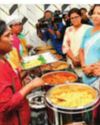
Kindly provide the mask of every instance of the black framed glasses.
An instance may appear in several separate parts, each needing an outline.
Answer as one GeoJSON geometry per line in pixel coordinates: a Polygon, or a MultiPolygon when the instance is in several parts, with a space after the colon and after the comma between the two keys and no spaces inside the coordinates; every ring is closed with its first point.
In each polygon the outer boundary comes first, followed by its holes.
{"type": "Polygon", "coordinates": [[[77,19],[81,16],[74,16],[76,17],[72,17],[69,19],[74,20],[72,19],[77,19]]]}

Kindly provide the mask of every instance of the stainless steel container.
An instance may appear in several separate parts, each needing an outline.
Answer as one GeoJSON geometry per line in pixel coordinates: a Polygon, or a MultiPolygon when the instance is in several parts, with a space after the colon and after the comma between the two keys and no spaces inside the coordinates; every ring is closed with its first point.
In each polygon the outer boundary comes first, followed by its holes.
{"type": "MultiPolygon", "coordinates": [[[[98,123],[96,123],[97,118],[96,111],[98,107],[100,104],[100,95],[98,91],[98,90],[95,89],[96,93],[96,97],[93,102],[87,105],[76,108],[71,108],[67,107],[69,108],[66,107],[66,108],[53,104],[49,97],[50,97],[50,95],[52,91],[52,90],[56,90],[54,89],[58,87],[60,88],[62,86],[66,86],[64,85],[58,85],[54,87],[49,90],[46,95],[46,103],[48,118],[49,123],[52,125],[99,125],[100,123],[100,122],[98,123]]],[[[77,84],[76,82],[76,85],[81,85],[83,87],[88,85],[82,84],[77,84]]],[[[71,85],[73,84],[68,84],[71,85]]]]}
{"type": "Polygon", "coordinates": [[[31,125],[48,125],[47,115],[45,107],[44,99],[44,95],[45,93],[41,91],[37,91],[35,92],[34,92],[29,95],[27,96],[29,97],[27,97],[29,101],[29,105],[31,110],[31,125]]]}

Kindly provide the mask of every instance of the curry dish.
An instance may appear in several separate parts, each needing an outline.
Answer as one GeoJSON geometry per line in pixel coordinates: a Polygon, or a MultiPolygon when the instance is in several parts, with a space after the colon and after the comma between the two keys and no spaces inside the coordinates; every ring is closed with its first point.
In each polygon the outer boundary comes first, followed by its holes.
{"type": "Polygon", "coordinates": [[[48,97],[51,102],[56,105],[59,106],[67,108],[76,108],[87,105],[93,102],[96,98],[97,94],[96,90],[91,87],[90,87],[83,85],[78,85],[72,84],[74,85],[70,84],[72,85],[66,84],[68,85],[58,86],[60,87],[55,87],[49,91],[49,95],[48,97]]]}
{"type": "Polygon", "coordinates": [[[76,75],[70,72],[51,72],[53,73],[49,73],[43,76],[42,78],[46,83],[55,84],[59,84],[67,82],[75,82],[77,78],[76,75]]]}

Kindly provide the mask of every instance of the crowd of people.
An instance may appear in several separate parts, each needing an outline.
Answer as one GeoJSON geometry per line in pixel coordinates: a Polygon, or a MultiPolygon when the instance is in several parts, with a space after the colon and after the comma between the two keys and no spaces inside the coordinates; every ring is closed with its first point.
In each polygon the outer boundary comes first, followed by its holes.
{"type": "Polygon", "coordinates": [[[56,14],[55,15],[55,11],[53,15],[52,12],[47,10],[44,14],[43,19],[47,21],[48,19],[50,22],[49,24],[48,22],[48,27],[40,27],[41,21],[37,23],[37,33],[38,37],[44,41],[44,42],[48,42],[48,39],[50,39],[51,44],[58,53],[65,56],[67,59],[68,64],[72,64],[71,65],[77,73],[79,70],[77,72],[77,69],[80,69],[83,73],[78,72],[81,74],[84,84],[85,83],[90,85],[99,77],[94,78],[92,77],[96,76],[97,71],[95,68],[96,68],[99,63],[99,45],[98,41],[100,40],[100,20],[99,22],[100,17],[99,13],[100,5],[98,4],[91,9],[91,11],[87,12],[86,8],[80,8],[82,9],[74,8],[73,8],[63,15],[62,18],[63,19],[65,23],[61,20],[59,15],[61,14],[60,12],[56,14]],[[91,81],[88,80],[92,78],[94,79],[91,81]],[[87,66],[91,65],[91,69],[87,66]],[[92,42],[89,41],[93,41],[93,46],[92,43],[92,42]],[[95,72],[95,74],[92,73],[95,72]],[[96,70],[96,71],[92,71],[95,70],[96,70]],[[93,51],[92,49],[93,47],[93,51]]]}
{"type": "MultiPolygon", "coordinates": [[[[91,86],[93,86],[100,90],[100,56],[99,52],[100,48],[99,44],[100,38],[100,4],[95,4],[91,9],[89,13],[88,12],[89,16],[87,16],[87,10],[84,8],[79,9],[77,8],[73,8],[68,12],[65,14],[63,14],[62,19],[59,15],[61,14],[60,11],[56,11],[54,14],[50,11],[48,10],[44,12],[43,18],[40,19],[36,25],[37,36],[45,42],[52,45],[55,50],[65,58],[67,58],[67,62],[77,71],[77,68],[81,68],[80,69],[82,73],[81,78],[82,76],[82,82],[91,86]]],[[[24,35],[23,33],[22,35],[23,25],[21,21],[18,17],[10,17],[8,21],[9,22],[6,22],[2,20],[0,20],[0,125],[29,125],[30,119],[30,111],[27,100],[25,99],[28,93],[32,91],[34,89],[41,86],[45,85],[44,81],[40,78],[38,77],[34,79],[24,86],[22,84],[22,78],[25,73],[22,69],[21,65],[21,61],[23,57],[28,55],[28,51],[32,46],[28,45],[24,35]]],[[[97,115],[100,116],[100,107],[99,105],[97,115]]]]}

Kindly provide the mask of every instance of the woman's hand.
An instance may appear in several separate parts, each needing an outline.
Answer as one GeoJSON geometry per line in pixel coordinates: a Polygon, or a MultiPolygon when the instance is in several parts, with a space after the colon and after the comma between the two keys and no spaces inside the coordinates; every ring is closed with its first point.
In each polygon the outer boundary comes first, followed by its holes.
{"type": "Polygon", "coordinates": [[[93,71],[93,75],[96,76],[100,76],[100,66],[99,68],[95,68],[93,71]]]}
{"type": "Polygon", "coordinates": [[[96,63],[94,66],[93,71],[93,75],[96,76],[100,76],[100,63],[96,63]]]}
{"type": "Polygon", "coordinates": [[[78,58],[74,57],[72,61],[74,66],[76,67],[80,65],[80,62],[78,58]]]}
{"type": "Polygon", "coordinates": [[[29,84],[31,84],[33,88],[35,87],[39,87],[44,85],[44,82],[41,78],[37,77],[36,78],[32,80],[29,84]]]}
{"type": "Polygon", "coordinates": [[[92,75],[93,73],[93,67],[95,66],[91,65],[87,65],[89,66],[83,66],[82,68],[83,72],[87,75],[92,75]]]}
{"type": "Polygon", "coordinates": [[[33,90],[41,86],[45,85],[43,80],[41,78],[37,77],[34,79],[26,85],[19,91],[22,96],[24,97],[33,90]]]}
{"type": "Polygon", "coordinates": [[[84,73],[87,75],[100,76],[100,63],[96,63],[88,66],[83,66],[82,68],[84,73]]]}

